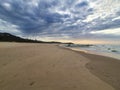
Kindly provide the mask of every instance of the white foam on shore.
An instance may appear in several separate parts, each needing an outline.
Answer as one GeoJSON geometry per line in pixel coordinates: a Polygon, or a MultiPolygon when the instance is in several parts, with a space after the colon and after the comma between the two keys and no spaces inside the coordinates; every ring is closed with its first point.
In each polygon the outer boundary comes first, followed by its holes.
{"type": "Polygon", "coordinates": [[[113,53],[101,52],[94,51],[86,50],[75,48],[70,48],[71,50],[80,51],[91,54],[99,55],[109,57],[114,58],[120,60],[120,55],[118,54],[113,53]]]}
{"type": "MultiPolygon", "coordinates": [[[[61,46],[67,48],[68,48],[75,51],[80,51],[91,54],[99,55],[113,58],[120,60],[120,54],[119,53],[115,53],[106,51],[98,50],[100,49],[96,50],[96,48],[92,48],[92,49],[88,47],[88,48],[74,47],[67,47],[63,45],[61,46]]],[[[104,49],[103,47],[102,49],[104,49]]]]}

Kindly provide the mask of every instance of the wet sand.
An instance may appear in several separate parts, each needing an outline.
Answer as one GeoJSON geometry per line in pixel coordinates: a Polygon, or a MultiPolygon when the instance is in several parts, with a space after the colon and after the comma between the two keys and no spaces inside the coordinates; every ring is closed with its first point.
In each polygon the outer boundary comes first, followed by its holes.
{"type": "Polygon", "coordinates": [[[0,41],[0,90],[113,90],[118,89],[120,84],[119,82],[119,73],[120,73],[118,69],[116,69],[120,67],[119,63],[120,61],[115,60],[111,58],[108,58],[100,56],[96,56],[79,52],[79,53],[74,51],[62,48],[52,44],[45,44],[15,43],[1,43],[0,41]],[[105,77],[106,73],[110,73],[109,74],[109,77],[107,77],[105,77]],[[117,83],[112,81],[112,84],[111,81],[113,78],[114,81],[118,80],[118,82],[117,83]],[[115,75],[111,74],[115,72],[115,75]],[[108,78],[110,77],[111,78],[109,81],[108,78]],[[104,72],[104,73],[101,72],[105,71],[104,72]]]}
{"type": "Polygon", "coordinates": [[[112,58],[98,55],[88,54],[86,53],[85,55],[83,52],[79,52],[80,54],[88,58],[90,59],[88,60],[92,60],[90,62],[86,64],[86,66],[91,72],[92,73],[98,77],[102,80],[108,83],[113,86],[116,90],[120,90],[120,60],[119,60],[112,58]]]}

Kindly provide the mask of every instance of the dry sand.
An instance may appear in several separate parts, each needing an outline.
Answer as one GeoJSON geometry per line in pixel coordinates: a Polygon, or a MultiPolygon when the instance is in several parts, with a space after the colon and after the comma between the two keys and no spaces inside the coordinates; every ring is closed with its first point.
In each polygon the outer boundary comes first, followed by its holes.
{"type": "Polygon", "coordinates": [[[113,59],[100,56],[96,56],[83,53],[78,53],[71,50],[66,49],[58,47],[58,46],[50,44],[38,44],[12,43],[0,43],[0,90],[115,90],[115,88],[119,89],[120,81],[116,82],[112,82],[108,79],[109,77],[108,76],[104,77],[104,73],[109,73],[106,75],[111,75],[110,79],[120,80],[119,79],[120,71],[118,70],[119,66],[120,68],[119,61],[114,61],[113,59]],[[99,61],[101,57],[102,61],[99,61]],[[108,58],[109,59],[111,60],[109,62],[108,58]],[[115,75],[113,74],[111,73],[115,73],[115,75]],[[101,70],[100,72],[98,71],[101,70]]]}

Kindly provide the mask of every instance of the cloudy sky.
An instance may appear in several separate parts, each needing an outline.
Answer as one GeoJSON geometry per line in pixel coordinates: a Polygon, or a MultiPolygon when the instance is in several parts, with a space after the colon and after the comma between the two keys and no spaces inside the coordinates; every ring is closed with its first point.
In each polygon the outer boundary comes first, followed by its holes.
{"type": "Polygon", "coordinates": [[[50,40],[69,41],[73,41],[77,43],[95,43],[93,42],[99,43],[110,42],[114,43],[119,42],[120,36],[120,0],[0,0],[0,32],[8,32],[12,34],[17,35],[24,37],[28,37],[35,38],[41,40],[50,40]]]}

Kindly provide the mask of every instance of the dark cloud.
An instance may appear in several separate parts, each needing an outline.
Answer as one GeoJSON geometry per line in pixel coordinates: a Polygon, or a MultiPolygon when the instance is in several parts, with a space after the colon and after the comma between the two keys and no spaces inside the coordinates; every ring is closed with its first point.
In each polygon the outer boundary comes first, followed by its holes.
{"type": "Polygon", "coordinates": [[[79,3],[75,6],[78,8],[85,7],[83,6],[88,6],[88,2],[86,2],[84,1],[79,3]]]}
{"type": "MultiPolygon", "coordinates": [[[[90,36],[89,32],[93,30],[101,30],[113,28],[119,28],[120,26],[120,20],[116,20],[112,21],[113,17],[108,17],[104,19],[98,18],[90,22],[84,22],[84,21],[88,16],[93,14],[95,10],[94,9],[94,8],[90,6],[90,2],[89,2],[86,0],[80,0],[82,1],[74,0],[0,0],[0,19],[17,26],[17,29],[21,31],[22,33],[26,34],[30,34],[39,33],[39,35],[43,35],[54,36],[59,35],[57,36],[65,35],[75,38],[84,37],[86,33],[86,35],[90,36]],[[95,25],[92,24],[95,23],[95,25]]],[[[120,15],[120,14],[118,11],[116,14],[116,17],[120,15]]]]}
{"type": "Polygon", "coordinates": [[[62,22],[61,18],[62,16],[56,13],[52,13],[47,9],[51,7],[51,5],[48,5],[50,4],[44,2],[40,3],[39,2],[37,7],[30,8],[30,6],[28,6],[22,2],[16,1],[13,2],[9,3],[11,7],[11,10],[7,10],[5,6],[3,6],[1,2],[0,7],[0,18],[2,18],[4,20],[16,25],[18,25],[21,31],[26,33],[39,32],[50,25],[52,24],[50,23],[62,22]]]}
{"type": "MultiPolygon", "coordinates": [[[[90,29],[93,30],[99,30],[112,29],[119,28],[120,26],[120,19],[116,19],[116,20],[113,19],[117,17],[115,16],[113,17],[109,16],[109,17],[104,19],[98,18],[89,23],[90,25],[90,29]],[[93,25],[90,23],[95,23],[95,25],[93,25]]],[[[118,16],[117,13],[116,15],[118,16]]]]}

